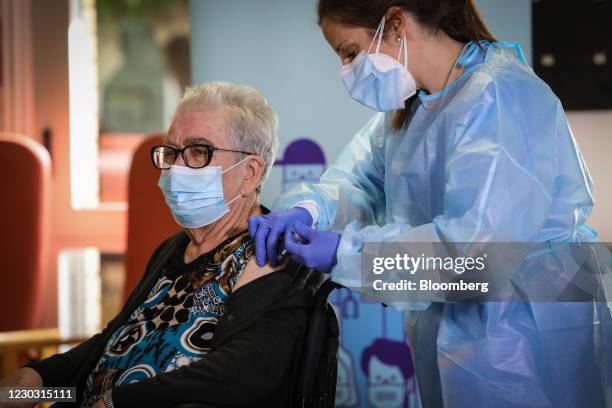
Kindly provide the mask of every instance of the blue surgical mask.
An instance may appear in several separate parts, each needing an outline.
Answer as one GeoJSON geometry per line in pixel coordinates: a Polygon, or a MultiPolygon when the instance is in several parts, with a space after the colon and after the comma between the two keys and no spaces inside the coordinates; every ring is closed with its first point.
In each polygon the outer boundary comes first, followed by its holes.
{"type": "Polygon", "coordinates": [[[369,108],[381,112],[405,108],[405,101],[415,94],[417,90],[416,83],[412,75],[407,68],[407,45],[405,35],[400,41],[400,49],[397,60],[384,53],[380,53],[380,45],[383,37],[385,18],[383,17],[367,53],[362,50],[352,62],[343,66],[340,72],[340,76],[352,98],[369,108]],[[374,53],[370,53],[375,42],[376,48],[374,53]],[[399,62],[403,52],[403,64],[399,62]]]}
{"type": "Polygon", "coordinates": [[[195,169],[184,166],[172,165],[170,169],[162,170],[158,185],[162,192],[176,222],[186,228],[199,228],[211,224],[219,219],[229,211],[229,205],[238,199],[240,194],[228,202],[225,201],[222,180],[222,174],[232,169],[246,160],[246,158],[224,170],[219,166],[211,166],[195,169]]]}
{"type": "Polygon", "coordinates": [[[406,391],[404,384],[376,384],[374,385],[369,385],[367,394],[368,400],[373,407],[399,407],[403,405],[405,399],[406,391]]]}

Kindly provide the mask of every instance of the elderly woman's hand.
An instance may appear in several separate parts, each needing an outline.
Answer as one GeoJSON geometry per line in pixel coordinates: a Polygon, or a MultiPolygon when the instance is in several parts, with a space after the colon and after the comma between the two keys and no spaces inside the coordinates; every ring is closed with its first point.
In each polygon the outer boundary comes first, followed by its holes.
{"type": "Polygon", "coordinates": [[[108,408],[107,406],[102,399],[101,399],[97,401],[92,408],[108,408]]]}
{"type": "MultiPolygon", "coordinates": [[[[43,383],[42,379],[36,370],[28,367],[24,367],[17,370],[0,382],[0,387],[8,387],[12,388],[27,387],[42,387],[43,383]]],[[[9,406],[11,407],[26,408],[32,407],[36,404],[32,402],[14,403],[4,403],[0,402],[0,407],[9,406]]]]}
{"type": "Polygon", "coordinates": [[[0,387],[12,387],[16,386],[29,387],[42,387],[43,383],[42,379],[36,370],[28,367],[24,367],[15,371],[10,375],[1,381],[0,382],[0,387]]]}

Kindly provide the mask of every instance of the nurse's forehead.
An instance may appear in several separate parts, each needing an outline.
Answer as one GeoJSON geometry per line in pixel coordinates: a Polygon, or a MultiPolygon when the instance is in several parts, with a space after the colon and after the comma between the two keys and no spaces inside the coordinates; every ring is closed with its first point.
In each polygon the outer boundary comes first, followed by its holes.
{"type": "Polygon", "coordinates": [[[165,138],[164,143],[176,146],[185,146],[193,144],[207,144],[215,146],[225,145],[227,136],[226,115],[223,111],[191,111],[179,114],[173,121],[165,138]]]}
{"type": "Polygon", "coordinates": [[[372,33],[368,29],[361,27],[350,26],[335,22],[334,20],[325,19],[321,24],[322,31],[324,36],[334,51],[339,52],[343,47],[348,47],[366,42],[371,41],[372,33]]]}

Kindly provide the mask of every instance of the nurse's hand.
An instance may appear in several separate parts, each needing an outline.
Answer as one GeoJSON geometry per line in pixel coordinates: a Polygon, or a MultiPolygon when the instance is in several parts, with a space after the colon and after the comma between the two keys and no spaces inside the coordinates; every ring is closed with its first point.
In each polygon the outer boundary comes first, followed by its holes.
{"type": "Polygon", "coordinates": [[[291,254],[293,260],[310,268],[313,268],[325,273],[329,272],[337,262],[336,255],[337,249],[340,241],[341,235],[332,231],[318,230],[309,227],[302,223],[297,222],[285,234],[285,238],[284,242],[286,251],[291,254]]]}
{"type": "Polygon", "coordinates": [[[280,237],[293,223],[298,222],[308,225],[312,225],[313,219],[309,212],[305,209],[301,207],[296,207],[291,209],[277,212],[272,212],[268,214],[249,218],[248,225],[250,235],[254,238],[255,244],[255,252],[257,263],[260,267],[264,266],[267,260],[272,267],[276,266],[278,257],[278,245],[280,237]]]}

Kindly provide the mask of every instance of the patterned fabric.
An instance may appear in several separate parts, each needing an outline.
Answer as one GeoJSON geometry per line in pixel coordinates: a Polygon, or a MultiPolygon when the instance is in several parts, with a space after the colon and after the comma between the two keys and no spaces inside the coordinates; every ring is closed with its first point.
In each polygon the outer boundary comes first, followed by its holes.
{"type": "Polygon", "coordinates": [[[225,241],[214,249],[188,264],[183,261],[185,246],[179,249],[143,304],[135,310],[127,322],[112,335],[102,356],[87,381],[82,407],[90,407],[107,391],[115,386],[143,380],[197,361],[208,352],[218,319],[225,313],[225,302],[241,273],[254,253],[253,243],[247,230],[225,241]]]}

